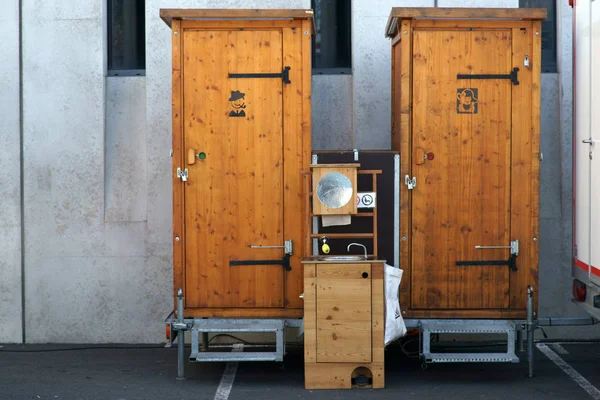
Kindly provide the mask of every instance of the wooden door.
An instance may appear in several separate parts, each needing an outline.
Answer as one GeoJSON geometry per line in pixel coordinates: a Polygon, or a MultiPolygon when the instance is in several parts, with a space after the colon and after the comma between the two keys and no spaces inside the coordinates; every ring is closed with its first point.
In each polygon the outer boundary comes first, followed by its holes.
{"type": "Polygon", "coordinates": [[[412,176],[416,177],[416,186],[412,191],[412,309],[501,309],[509,307],[509,265],[456,265],[457,261],[469,261],[509,260],[509,249],[478,249],[474,246],[506,246],[510,245],[511,171],[511,81],[507,79],[458,79],[458,75],[507,74],[511,71],[511,30],[474,31],[466,30],[415,30],[413,38],[413,65],[412,176]]]}
{"type": "Polygon", "coordinates": [[[371,304],[371,264],[316,264],[316,325],[317,329],[316,342],[316,362],[371,362],[372,337],[371,304]]]}
{"type": "Polygon", "coordinates": [[[228,74],[278,74],[284,69],[282,30],[198,30],[186,29],[183,40],[183,114],[184,145],[189,176],[185,186],[185,269],[186,307],[284,307],[284,271],[281,265],[254,265],[230,266],[230,261],[281,260],[285,250],[278,248],[254,248],[250,246],[283,246],[285,240],[283,222],[283,185],[284,177],[283,154],[283,77],[253,76],[232,77],[228,74]]]}

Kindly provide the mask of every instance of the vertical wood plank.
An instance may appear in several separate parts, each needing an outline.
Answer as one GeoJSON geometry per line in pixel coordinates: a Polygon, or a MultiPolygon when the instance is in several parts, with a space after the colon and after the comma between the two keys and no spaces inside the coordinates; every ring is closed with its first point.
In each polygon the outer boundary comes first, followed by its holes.
{"type": "MultiPolygon", "coordinates": [[[[428,211],[435,213],[439,211],[433,204],[428,204],[429,198],[426,194],[424,184],[440,184],[442,177],[438,176],[435,183],[423,181],[429,174],[420,166],[424,164],[419,160],[415,159],[415,164],[420,165],[415,170],[418,188],[418,193],[413,193],[411,207],[412,216],[411,223],[411,274],[412,292],[411,305],[415,308],[441,307],[441,292],[439,288],[440,283],[430,277],[430,273],[436,274],[438,267],[445,263],[446,254],[425,253],[426,238],[426,233],[420,225],[420,221],[426,220],[428,211]],[[426,264],[426,255],[430,257],[441,257],[432,267],[426,264]]],[[[417,79],[425,84],[415,85],[413,92],[413,106],[414,114],[412,135],[415,135],[412,142],[416,148],[429,147],[427,141],[438,139],[431,138],[425,133],[427,117],[428,91],[426,86],[430,73],[427,61],[432,55],[435,37],[427,31],[416,31],[413,35],[413,52],[410,56],[413,60],[414,73],[412,79],[417,79]]],[[[436,151],[438,162],[443,162],[445,152],[440,146],[436,151]]],[[[430,199],[434,201],[442,201],[442,196],[430,199]]],[[[411,145],[410,152],[412,156],[414,150],[411,145]]],[[[441,147],[446,142],[439,142],[441,147]]],[[[437,84],[434,79],[432,84],[437,84]]],[[[440,268],[443,272],[447,269],[440,268]]],[[[432,134],[438,132],[433,130],[432,134]]],[[[434,60],[429,61],[434,64],[434,60]]]]}
{"type": "Polygon", "coordinates": [[[403,271],[404,278],[400,288],[400,308],[406,310],[411,308],[411,300],[410,296],[412,271],[410,250],[412,241],[411,228],[411,199],[409,191],[404,182],[405,175],[411,176],[411,128],[412,96],[412,28],[409,20],[402,20],[400,33],[402,38],[399,47],[399,65],[400,69],[399,80],[399,102],[395,111],[399,113],[399,121],[398,125],[399,132],[398,149],[400,156],[400,250],[400,267],[403,271]],[[403,236],[407,240],[402,240],[403,236]]]}
{"type": "MultiPolygon", "coordinates": [[[[303,139],[302,156],[302,171],[310,172],[309,167],[311,162],[312,142],[312,34],[313,30],[311,21],[302,21],[301,49],[302,55],[302,111],[303,115],[301,125],[301,135],[303,139]]],[[[307,247],[303,250],[305,254],[312,254],[312,242],[309,236],[312,231],[312,218],[309,216],[311,209],[307,200],[300,209],[301,214],[307,215],[308,223],[305,227],[303,234],[306,238],[305,242],[307,247]]],[[[294,284],[302,288],[302,279],[294,284]]],[[[310,188],[310,178],[308,178],[308,184],[310,188]]],[[[300,278],[303,274],[300,270],[300,278]]],[[[308,192],[304,195],[308,197],[308,192]]]]}
{"type": "MultiPolygon", "coordinates": [[[[304,141],[303,146],[303,170],[309,172],[308,166],[311,164],[312,142],[312,24],[308,21],[304,21],[302,25],[303,34],[302,41],[303,69],[302,74],[303,101],[302,108],[303,112],[302,127],[302,136],[304,141]]],[[[309,216],[309,229],[305,234],[307,237],[312,231],[312,222],[309,216]]],[[[305,250],[310,254],[312,244],[309,238],[308,243],[309,247],[305,250]]],[[[309,214],[310,207],[303,211],[309,214]]]]}
{"type": "Polygon", "coordinates": [[[296,20],[296,26],[283,28],[283,66],[290,66],[290,84],[283,85],[284,117],[283,122],[284,196],[284,240],[292,240],[295,249],[290,261],[292,270],[285,272],[285,308],[302,308],[302,301],[299,297],[302,291],[302,270],[301,257],[303,242],[302,238],[304,224],[302,218],[305,207],[302,194],[303,177],[300,172],[304,167],[304,156],[305,136],[303,131],[304,113],[304,74],[306,67],[305,53],[303,53],[301,23],[296,20]]]}
{"type": "Polygon", "coordinates": [[[513,67],[519,67],[519,85],[512,88],[513,108],[512,145],[512,207],[511,230],[512,240],[519,240],[520,248],[517,260],[518,271],[511,273],[510,309],[525,309],[527,286],[531,285],[537,290],[538,248],[537,242],[533,242],[533,237],[538,237],[539,197],[539,115],[541,60],[541,28],[539,22],[531,22],[526,30],[513,28],[513,67]],[[526,69],[523,65],[525,54],[529,55],[531,67],[526,69]],[[535,35],[536,30],[540,35],[535,35]]]}
{"type": "Polygon", "coordinates": [[[183,150],[182,109],[181,68],[181,41],[183,36],[181,30],[181,21],[173,20],[171,35],[172,37],[172,148],[173,152],[172,163],[172,176],[173,218],[172,222],[173,230],[173,282],[174,310],[177,310],[177,292],[180,287],[186,297],[183,268],[184,262],[185,237],[184,230],[184,185],[177,176],[176,172],[178,167],[183,169],[183,150]],[[180,237],[179,241],[175,241],[175,237],[180,237]]]}
{"type": "MultiPolygon", "coordinates": [[[[451,104],[449,104],[452,122],[450,124],[453,140],[447,142],[448,146],[446,150],[450,170],[445,173],[447,181],[446,194],[452,197],[452,191],[456,190],[458,198],[448,201],[457,204],[467,202],[466,210],[462,207],[454,213],[448,205],[448,212],[447,229],[452,230],[445,235],[448,241],[448,308],[456,307],[460,304],[467,303],[472,296],[469,292],[474,283],[467,279],[477,273],[482,273],[482,267],[471,266],[467,267],[458,267],[454,265],[457,260],[469,260],[469,250],[470,238],[473,234],[473,224],[478,222],[469,221],[470,213],[476,214],[482,211],[477,207],[470,211],[470,196],[479,192],[481,188],[473,188],[474,183],[471,175],[473,158],[473,142],[469,143],[473,130],[474,121],[471,115],[457,114],[457,94],[453,89],[451,104]],[[458,236],[457,240],[448,240],[448,235],[458,236]],[[466,145],[461,142],[466,139],[466,145]]],[[[473,32],[466,32],[462,30],[458,34],[458,60],[452,70],[451,80],[459,73],[473,73],[474,56],[473,51],[473,32]]],[[[466,80],[455,80],[451,83],[457,88],[470,88],[479,85],[482,81],[466,80]]],[[[474,182],[479,186],[480,182],[474,182]]]]}
{"type": "Polygon", "coordinates": [[[532,23],[533,29],[532,35],[533,49],[532,49],[534,60],[540,60],[533,65],[532,88],[531,96],[532,100],[531,118],[532,124],[531,134],[532,138],[532,170],[531,191],[532,192],[531,203],[532,210],[531,217],[530,263],[529,274],[529,284],[534,288],[534,311],[537,315],[539,294],[538,289],[539,255],[539,222],[540,216],[539,212],[540,196],[540,144],[541,132],[540,123],[541,113],[540,108],[541,104],[541,79],[542,25],[542,21],[536,21],[532,23]],[[533,242],[533,238],[537,238],[537,241],[533,242]],[[539,36],[534,33],[539,31],[539,36]]]}
{"type": "Polygon", "coordinates": [[[303,115],[302,122],[302,137],[304,141],[303,152],[303,167],[307,169],[311,159],[312,142],[311,138],[312,130],[312,69],[312,26],[310,21],[304,20],[302,23],[302,44],[301,48],[302,54],[302,97],[303,101],[302,108],[303,115]]]}
{"type": "MultiPolygon", "coordinates": [[[[371,291],[372,295],[371,299],[372,315],[372,363],[384,363],[385,357],[384,351],[385,349],[385,306],[384,283],[384,263],[371,263],[371,291]]],[[[384,379],[383,374],[380,379],[384,379]]],[[[371,372],[375,374],[375,370],[371,372]]]]}
{"type": "Polygon", "coordinates": [[[305,363],[316,363],[316,295],[316,264],[303,264],[304,302],[304,353],[305,363]]]}

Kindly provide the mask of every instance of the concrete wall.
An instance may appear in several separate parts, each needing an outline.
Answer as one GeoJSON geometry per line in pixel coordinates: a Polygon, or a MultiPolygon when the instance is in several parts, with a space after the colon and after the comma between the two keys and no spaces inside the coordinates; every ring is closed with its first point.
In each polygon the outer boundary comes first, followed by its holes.
{"type": "Polygon", "coordinates": [[[120,190],[120,196],[145,196],[145,153],[142,145],[119,150],[118,146],[138,145],[135,138],[145,134],[143,106],[145,95],[134,99],[126,95],[127,84],[121,90],[121,106],[114,106],[115,98],[105,94],[105,42],[102,1],[76,3],[55,1],[23,0],[23,40],[24,152],[25,256],[26,342],[146,342],[160,340],[168,289],[164,283],[169,281],[169,258],[156,259],[146,248],[146,229],[144,221],[145,212],[136,211],[137,215],[131,215],[131,208],[138,205],[135,198],[118,201],[119,195],[112,193],[106,196],[105,188],[120,190]],[[142,123],[137,132],[127,124],[128,119],[136,120],[136,115],[118,119],[119,110],[138,112],[142,123]],[[130,187],[129,170],[137,177],[141,176],[142,187],[130,187]],[[105,137],[106,120],[113,131],[105,137]],[[111,164],[105,175],[105,156],[111,164]],[[129,104],[132,100],[142,104],[142,108],[129,104]],[[123,124],[119,127],[114,126],[115,120],[123,124]],[[125,169],[122,162],[131,162],[125,169]],[[129,135],[115,138],[114,134],[129,135]]]}
{"type": "Polygon", "coordinates": [[[147,220],[146,196],[147,188],[146,173],[147,169],[146,134],[146,108],[145,100],[146,96],[145,77],[106,77],[106,101],[105,200],[105,221],[118,222],[141,222],[147,220]]]}
{"type": "MultiPolygon", "coordinates": [[[[171,56],[171,31],[158,15],[159,8],[241,8],[239,0],[146,0],[146,77],[105,77],[105,13],[102,0],[84,3],[34,0],[23,0],[23,81],[24,186],[25,332],[27,342],[157,342],[163,340],[162,320],[171,310],[172,255],[171,202],[171,56]]],[[[313,75],[313,149],[390,149],[390,41],[383,36],[390,7],[399,5],[394,1],[377,2],[377,7],[365,0],[353,0],[352,26],[353,75],[313,75]]],[[[540,316],[570,316],[582,314],[570,304],[571,204],[571,76],[570,7],[560,2],[559,73],[542,75],[542,149],[545,156],[541,171],[540,316]]],[[[5,48],[0,54],[0,104],[4,118],[0,119],[0,310],[0,342],[21,341],[21,227],[19,91],[19,60],[18,1],[11,0],[0,16],[0,30],[5,48]]],[[[516,7],[519,0],[413,0],[403,2],[403,6],[465,6],[516,7]]],[[[310,8],[310,0],[244,2],[243,7],[284,8],[310,8]]],[[[549,332],[554,337],[580,337],[597,335],[597,329],[562,329],[549,332]]]]}
{"type": "Polygon", "coordinates": [[[0,117],[0,342],[22,342],[21,322],[22,307],[21,302],[21,199],[20,176],[20,114],[19,100],[20,96],[19,63],[19,9],[17,0],[4,0],[0,15],[0,35],[3,45],[0,54],[0,117]]]}
{"type": "Polygon", "coordinates": [[[325,150],[348,149],[354,148],[353,112],[353,75],[313,75],[312,82],[312,149],[317,150],[325,150]]]}

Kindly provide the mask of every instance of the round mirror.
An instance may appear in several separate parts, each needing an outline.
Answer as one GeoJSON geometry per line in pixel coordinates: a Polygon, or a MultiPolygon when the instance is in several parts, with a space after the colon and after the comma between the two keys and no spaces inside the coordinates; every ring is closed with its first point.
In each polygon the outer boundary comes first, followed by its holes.
{"type": "Polygon", "coordinates": [[[320,179],[317,184],[316,191],[317,197],[322,204],[329,208],[339,208],[347,204],[352,197],[353,192],[351,181],[343,174],[339,172],[329,172],[320,179]]]}

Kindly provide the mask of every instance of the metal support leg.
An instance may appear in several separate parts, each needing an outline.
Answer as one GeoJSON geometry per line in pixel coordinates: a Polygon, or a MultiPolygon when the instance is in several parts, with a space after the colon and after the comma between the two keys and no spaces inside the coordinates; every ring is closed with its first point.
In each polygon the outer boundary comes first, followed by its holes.
{"type": "MultiPolygon", "coordinates": [[[[178,349],[178,373],[177,380],[185,380],[184,361],[185,363],[185,330],[179,330],[177,335],[178,349]]],[[[184,306],[182,290],[180,287],[177,294],[177,321],[180,325],[184,324],[184,306]]]]}
{"type": "Polygon", "coordinates": [[[533,288],[530,286],[528,286],[527,295],[527,343],[528,351],[529,373],[529,377],[532,378],[533,376],[534,362],[534,330],[535,332],[533,309],[533,288]]]}
{"type": "Polygon", "coordinates": [[[208,351],[209,341],[208,336],[208,332],[203,332],[202,335],[202,351],[208,351]]]}

